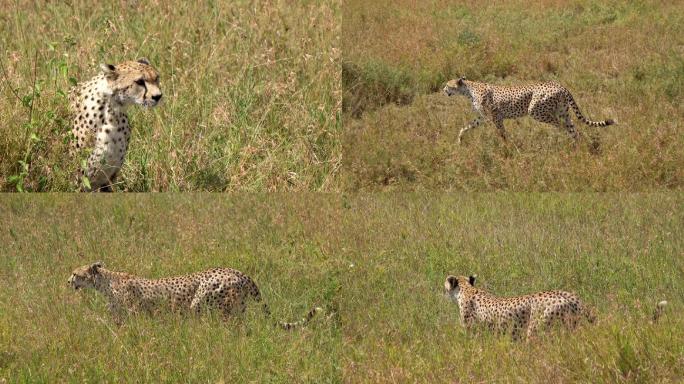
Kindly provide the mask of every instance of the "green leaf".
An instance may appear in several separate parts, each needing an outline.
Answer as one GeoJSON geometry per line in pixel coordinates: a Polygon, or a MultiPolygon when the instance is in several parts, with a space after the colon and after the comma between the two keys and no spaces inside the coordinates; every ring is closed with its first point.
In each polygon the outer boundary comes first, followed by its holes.
{"type": "Polygon", "coordinates": [[[68,64],[67,66],[66,62],[61,62],[59,66],[60,74],[61,72],[62,76],[66,77],[68,73],[68,64]]]}
{"type": "Polygon", "coordinates": [[[69,77],[68,80],[70,85],[73,86],[77,85],[78,82],[77,79],[73,78],[74,77],[69,77]]]}
{"type": "Polygon", "coordinates": [[[33,99],[33,95],[25,95],[21,100],[23,105],[28,108],[29,106],[30,108],[33,99]]]}
{"type": "Polygon", "coordinates": [[[91,189],[91,185],[89,180],[87,176],[83,176],[82,178],[82,182],[84,186],[88,189],[91,189]]]}

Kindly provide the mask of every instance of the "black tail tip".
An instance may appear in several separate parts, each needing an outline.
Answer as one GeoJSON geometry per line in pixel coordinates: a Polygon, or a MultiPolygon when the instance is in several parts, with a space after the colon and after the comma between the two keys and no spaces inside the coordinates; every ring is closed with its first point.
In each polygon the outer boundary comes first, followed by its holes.
{"type": "Polygon", "coordinates": [[[615,123],[616,122],[612,119],[608,119],[604,121],[605,125],[605,126],[614,125],[615,123]]]}

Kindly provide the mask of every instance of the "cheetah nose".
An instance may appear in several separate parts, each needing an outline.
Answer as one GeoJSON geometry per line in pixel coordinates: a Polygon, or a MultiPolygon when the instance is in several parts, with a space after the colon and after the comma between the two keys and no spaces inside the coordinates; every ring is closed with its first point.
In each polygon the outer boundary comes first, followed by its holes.
{"type": "Polygon", "coordinates": [[[156,102],[160,102],[158,101],[162,98],[162,94],[159,94],[152,96],[152,99],[156,102]]]}

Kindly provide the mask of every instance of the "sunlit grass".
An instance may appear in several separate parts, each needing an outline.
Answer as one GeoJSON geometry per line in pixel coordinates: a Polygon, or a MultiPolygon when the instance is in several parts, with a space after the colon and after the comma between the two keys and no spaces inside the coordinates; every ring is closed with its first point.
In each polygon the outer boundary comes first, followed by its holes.
{"type": "Polygon", "coordinates": [[[684,337],[681,313],[684,286],[682,197],[675,194],[624,195],[620,194],[440,194],[428,193],[345,196],[295,195],[128,195],[103,199],[99,196],[6,196],[0,204],[0,215],[8,223],[0,233],[0,377],[12,381],[137,381],[240,381],[311,382],[500,381],[537,382],[553,376],[557,382],[676,382],[684,373],[684,337]],[[197,317],[171,314],[130,316],[119,328],[107,313],[105,300],[95,292],[73,292],[65,282],[73,268],[99,259],[108,267],[151,277],[178,275],[217,266],[230,266],[253,276],[276,318],[295,321],[316,304],[327,310],[299,331],[285,332],[274,327],[257,306],[251,306],[244,316],[224,322],[215,313],[197,317]],[[576,332],[551,331],[532,343],[519,343],[484,332],[469,334],[458,324],[458,308],[443,296],[443,281],[447,274],[478,274],[480,286],[504,297],[551,289],[573,290],[597,311],[598,324],[583,326],[576,332]],[[669,304],[659,324],[649,324],[656,302],[668,299],[669,304]]]}
{"type": "Polygon", "coordinates": [[[74,190],[72,173],[77,167],[67,154],[66,138],[70,128],[65,94],[73,81],[87,80],[98,73],[99,64],[147,57],[160,72],[164,97],[162,105],[152,110],[131,109],[132,141],[117,190],[133,191],[330,190],[342,153],[339,145],[341,92],[339,62],[339,3],[335,0],[319,2],[273,2],[239,1],[158,3],[119,1],[94,4],[84,2],[38,4],[26,1],[10,2],[0,13],[0,42],[4,71],[0,75],[0,154],[0,190],[63,191],[74,190]]]}
{"type": "Polygon", "coordinates": [[[430,194],[384,194],[380,197],[361,197],[348,200],[344,228],[350,228],[341,257],[349,261],[346,280],[354,282],[343,289],[342,306],[344,376],[355,382],[678,382],[684,374],[684,329],[681,314],[684,294],[682,212],[682,197],[675,195],[550,195],[518,194],[450,195],[430,194]],[[477,274],[479,286],[501,296],[514,296],[542,290],[559,289],[576,291],[599,315],[596,325],[583,324],[576,332],[554,331],[543,333],[532,342],[517,342],[485,332],[467,333],[459,323],[457,306],[445,297],[442,284],[448,274],[477,274]],[[664,299],[671,301],[664,316],[658,324],[649,324],[657,302],[664,299]]]}
{"type": "Polygon", "coordinates": [[[429,189],[469,190],[566,191],[645,191],[680,188],[684,180],[684,137],[681,133],[684,112],[680,100],[684,93],[684,62],[679,48],[684,44],[683,18],[678,5],[646,2],[547,1],[531,5],[520,1],[467,3],[442,0],[429,2],[398,1],[390,2],[349,1],[343,9],[343,104],[345,125],[341,187],[346,190],[429,189]],[[584,113],[595,120],[614,118],[619,124],[606,128],[590,128],[578,123],[583,138],[577,151],[566,133],[528,118],[505,122],[512,143],[502,144],[491,122],[467,133],[460,147],[456,141],[459,130],[475,117],[467,98],[447,98],[439,92],[447,79],[459,77],[505,85],[554,79],[569,88],[584,113]]]}
{"type": "Polygon", "coordinates": [[[118,196],[113,199],[54,195],[34,196],[6,196],[0,203],[0,213],[7,223],[0,235],[0,381],[21,382],[340,382],[341,327],[339,320],[339,297],[341,284],[328,242],[335,237],[327,234],[337,226],[329,219],[330,201],[307,195],[306,201],[318,204],[304,213],[301,199],[283,197],[275,199],[245,195],[215,195],[198,204],[196,195],[154,196],[150,195],[118,196]],[[67,279],[74,268],[98,260],[110,269],[151,277],[173,276],[220,266],[236,268],[253,277],[274,317],[266,319],[260,305],[251,305],[243,316],[224,321],[219,314],[209,313],[199,317],[186,314],[130,315],[119,327],[108,313],[104,297],[94,291],[75,291],[67,286],[67,279]],[[273,325],[275,320],[295,321],[317,304],[325,309],[303,328],[287,332],[273,325]]]}

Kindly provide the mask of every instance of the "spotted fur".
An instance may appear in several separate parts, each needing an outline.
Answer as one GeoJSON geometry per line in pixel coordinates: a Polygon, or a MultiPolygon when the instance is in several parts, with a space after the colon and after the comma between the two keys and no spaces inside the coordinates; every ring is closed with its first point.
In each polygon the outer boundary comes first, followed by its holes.
{"type": "Polygon", "coordinates": [[[504,119],[511,119],[529,115],[536,120],[565,130],[577,141],[578,133],[573,124],[569,112],[569,106],[573,109],[578,119],[590,126],[601,127],[612,125],[614,121],[610,119],[603,121],[592,121],[586,118],[581,112],[570,92],[557,82],[549,82],[516,86],[498,86],[459,78],[448,82],[442,91],[448,96],[460,94],[468,97],[471,101],[473,108],[478,116],[459,132],[458,140],[460,144],[463,134],[468,130],[479,126],[486,117],[493,121],[501,137],[505,140],[507,136],[503,123],[504,119]]]}
{"type": "Polygon", "coordinates": [[[137,61],[129,61],[116,65],[101,65],[102,72],[90,80],[78,85],[71,90],[69,96],[72,119],[72,132],[73,136],[71,152],[74,156],[82,150],[87,150],[88,156],[85,169],[79,172],[79,179],[86,175],[91,187],[85,190],[110,191],[124,160],[129,143],[131,131],[126,111],[129,106],[135,104],[147,107],[155,107],[163,96],[159,87],[159,74],[145,58],[137,61]]]}
{"type": "Polygon", "coordinates": [[[524,331],[529,339],[539,328],[547,326],[556,321],[560,321],[569,328],[574,328],[582,317],[593,323],[596,317],[591,310],[585,306],[575,293],[563,291],[546,291],[523,296],[502,298],[493,295],[481,289],[475,288],[475,276],[453,276],[449,275],[444,284],[447,295],[459,306],[460,321],[464,327],[468,328],[477,323],[482,323],[499,332],[511,331],[513,338],[519,338],[524,331]]]}
{"type": "MultiPolygon", "coordinates": [[[[198,313],[210,309],[218,309],[226,316],[244,313],[247,299],[253,299],[257,302],[261,302],[260,292],[254,281],[242,272],[228,268],[217,268],[186,275],[157,279],[148,279],[125,273],[111,271],[104,268],[100,262],[76,268],[68,280],[69,285],[76,290],[84,288],[94,288],[107,298],[109,310],[119,322],[126,312],[144,312],[152,314],[161,308],[198,313]]],[[[316,307],[307,313],[306,317],[296,322],[278,322],[277,325],[288,330],[301,326],[310,321],[321,308],[316,307]]],[[[271,315],[268,306],[264,303],[263,308],[266,314],[271,315]]]]}

